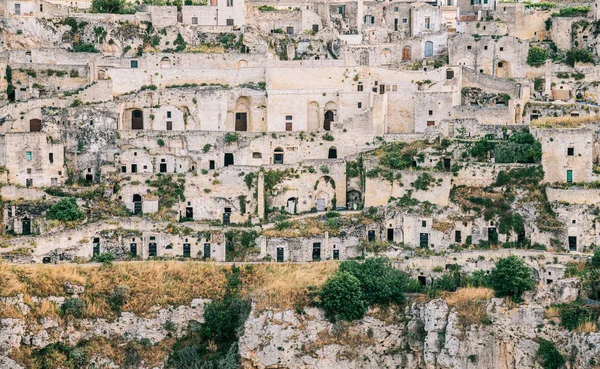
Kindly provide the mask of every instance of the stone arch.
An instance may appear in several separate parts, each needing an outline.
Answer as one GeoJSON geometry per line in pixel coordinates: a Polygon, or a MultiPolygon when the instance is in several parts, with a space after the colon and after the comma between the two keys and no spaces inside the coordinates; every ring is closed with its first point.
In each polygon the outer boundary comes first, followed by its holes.
{"type": "Polygon", "coordinates": [[[313,101],[308,104],[307,119],[307,129],[310,131],[314,131],[319,129],[320,123],[319,125],[320,119],[320,111],[319,113],[320,108],[318,103],[313,101]]]}
{"type": "Polygon", "coordinates": [[[432,57],[433,55],[433,42],[431,41],[426,41],[424,44],[424,57],[432,57]]]}
{"type": "Polygon", "coordinates": [[[235,131],[249,131],[250,113],[250,98],[242,96],[237,99],[235,109],[235,131]]]}
{"type": "Polygon", "coordinates": [[[337,159],[337,148],[333,146],[328,149],[328,159],[337,159]]]}
{"type": "Polygon", "coordinates": [[[315,194],[314,198],[315,204],[317,211],[324,211],[333,207],[332,201],[335,196],[335,183],[333,179],[329,176],[321,176],[317,181],[315,185],[315,194]]]}
{"type": "Polygon", "coordinates": [[[368,66],[369,64],[369,52],[367,51],[362,51],[359,56],[359,65],[364,66],[368,66]]]}
{"type": "Polygon", "coordinates": [[[324,117],[324,121],[323,128],[328,131],[331,130],[331,123],[335,121],[337,110],[337,105],[333,102],[328,102],[325,106],[324,117]]]}
{"type": "Polygon", "coordinates": [[[392,51],[388,48],[384,48],[381,52],[381,64],[383,65],[387,65],[391,64],[392,60],[392,51]]]}
{"type": "Polygon", "coordinates": [[[281,147],[277,147],[274,151],[273,158],[273,164],[284,164],[284,152],[282,148],[281,147]]]}
{"type": "Polygon", "coordinates": [[[160,61],[160,69],[170,69],[172,65],[171,62],[170,58],[165,56],[160,61]]]}
{"type": "Polygon", "coordinates": [[[238,70],[243,68],[247,68],[248,66],[248,62],[245,60],[239,60],[237,63],[237,68],[238,70]]]}
{"type": "Polygon", "coordinates": [[[402,50],[402,61],[407,61],[411,60],[411,54],[412,54],[410,46],[404,46],[402,50]]]}
{"type": "Polygon", "coordinates": [[[29,131],[32,132],[41,132],[42,128],[42,123],[40,119],[31,119],[29,122],[29,131]]]}
{"type": "Polygon", "coordinates": [[[501,60],[496,63],[496,77],[501,78],[508,78],[511,76],[510,67],[510,63],[504,60],[501,60]]]}

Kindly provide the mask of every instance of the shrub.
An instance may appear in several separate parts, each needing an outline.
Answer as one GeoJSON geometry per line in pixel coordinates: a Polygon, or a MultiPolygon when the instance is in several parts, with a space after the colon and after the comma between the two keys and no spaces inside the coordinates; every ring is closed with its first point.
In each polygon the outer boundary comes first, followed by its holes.
{"type": "Polygon", "coordinates": [[[46,215],[47,219],[63,221],[75,221],[80,219],[83,217],[83,213],[77,206],[75,198],[64,198],[59,201],[50,207],[46,215]]]}
{"type": "Polygon", "coordinates": [[[74,52],[85,52],[94,53],[98,53],[100,52],[96,49],[94,44],[88,43],[83,43],[79,42],[81,43],[74,44],[74,52]]]}
{"type": "Polygon", "coordinates": [[[529,48],[527,59],[527,64],[533,66],[537,67],[540,66],[545,63],[548,58],[548,52],[546,49],[538,47],[533,46],[529,48]]]}
{"type": "Polygon", "coordinates": [[[540,160],[542,154],[541,145],[528,130],[522,130],[516,132],[509,136],[508,142],[501,142],[496,145],[494,150],[495,162],[498,163],[534,163],[540,160]]]}
{"type": "Polygon", "coordinates": [[[327,133],[322,136],[322,138],[323,140],[328,141],[334,141],[334,137],[331,134],[327,133]]]}
{"type": "Polygon", "coordinates": [[[67,298],[61,306],[61,310],[64,315],[70,315],[76,318],[82,318],[85,308],[85,304],[83,300],[79,298],[67,298]]]}
{"type": "Polygon", "coordinates": [[[327,318],[332,321],[342,320],[351,321],[362,318],[367,310],[368,303],[364,300],[360,282],[356,277],[349,273],[344,271],[340,271],[328,278],[322,288],[320,294],[321,306],[324,310],[327,318]]]}
{"type": "Polygon", "coordinates": [[[564,359],[554,346],[552,342],[545,340],[541,340],[537,355],[541,362],[541,366],[545,369],[557,369],[562,367],[565,363],[564,359]]]}
{"type": "Polygon", "coordinates": [[[523,292],[533,289],[536,284],[531,269],[526,265],[522,259],[514,255],[508,257],[499,259],[491,273],[490,278],[491,287],[494,289],[497,296],[502,297],[508,296],[514,300],[519,301],[523,292]]]}
{"type": "Polygon", "coordinates": [[[92,261],[100,262],[106,265],[111,265],[115,258],[113,253],[107,252],[105,252],[100,254],[93,257],[92,261]]]}
{"type": "Polygon", "coordinates": [[[591,266],[595,268],[600,268],[600,249],[599,249],[595,251],[594,254],[591,259],[591,266]]]}
{"type": "Polygon", "coordinates": [[[225,144],[230,144],[238,141],[239,137],[238,133],[234,132],[227,132],[224,138],[225,144]]]}
{"type": "Polygon", "coordinates": [[[384,256],[379,258],[368,258],[362,264],[355,261],[345,261],[341,263],[339,268],[340,272],[347,272],[351,274],[359,280],[363,295],[368,304],[386,304],[393,303],[400,304],[404,302],[404,288],[407,283],[407,276],[402,272],[393,268],[391,261],[384,256]]]}
{"type": "Polygon", "coordinates": [[[158,139],[157,140],[157,144],[160,146],[158,147],[163,147],[165,144],[164,140],[160,138],[158,139]]]}
{"type": "Polygon", "coordinates": [[[587,321],[597,321],[599,314],[597,310],[578,303],[573,303],[569,304],[558,305],[561,321],[561,326],[566,328],[571,331],[577,329],[579,325],[587,321]]]}
{"type": "Polygon", "coordinates": [[[593,63],[594,59],[592,54],[586,50],[577,48],[573,48],[568,50],[566,54],[566,63],[573,67],[577,62],[588,63],[593,63]]]}
{"type": "Polygon", "coordinates": [[[121,309],[127,302],[130,296],[130,290],[128,286],[118,286],[113,289],[110,295],[108,300],[109,304],[115,313],[120,313],[121,309]]]}

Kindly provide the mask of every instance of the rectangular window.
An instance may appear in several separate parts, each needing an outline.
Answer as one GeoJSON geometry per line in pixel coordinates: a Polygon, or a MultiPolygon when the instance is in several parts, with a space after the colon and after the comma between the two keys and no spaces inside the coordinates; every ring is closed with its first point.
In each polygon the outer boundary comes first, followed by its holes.
{"type": "Polygon", "coordinates": [[[362,108],[362,102],[358,102],[358,107],[359,109],[362,108]]]}
{"type": "Polygon", "coordinates": [[[567,150],[567,155],[570,156],[574,156],[574,147],[569,147],[567,150]]]}
{"type": "Polygon", "coordinates": [[[56,186],[58,185],[57,178],[51,178],[51,186],[56,186]]]}
{"type": "Polygon", "coordinates": [[[197,25],[198,23],[198,18],[196,17],[192,17],[192,25],[197,25]]]}
{"type": "Polygon", "coordinates": [[[49,162],[52,163],[53,163],[54,160],[53,153],[49,153],[49,162]]]}
{"type": "Polygon", "coordinates": [[[286,30],[287,34],[293,35],[294,33],[294,28],[292,27],[287,27],[286,30]]]}
{"type": "Polygon", "coordinates": [[[130,67],[134,69],[138,68],[138,61],[136,60],[131,60],[130,63],[130,67]]]}
{"type": "Polygon", "coordinates": [[[363,85],[361,84],[360,83],[357,87],[357,91],[360,92],[364,91],[363,90],[363,85]]]}
{"type": "Polygon", "coordinates": [[[229,26],[233,26],[234,24],[234,20],[232,19],[227,19],[226,21],[226,25],[229,26]]]}
{"type": "Polygon", "coordinates": [[[171,111],[167,111],[167,118],[171,118],[172,116],[172,115],[171,111]]]}
{"type": "Polygon", "coordinates": [[[31,161],[32,159],[32,152],[28,151],[26,153],[26,160],[31,161]]]}
{"type": "Polygon", "coordinates": [[[173,123],[171,121],[167,121],[166,124],[166,128],[167,130],[171,130],[173,129],[172,125],[173,127],[173,123]]]}
{"type": "Polygon", "coordinates": [[[286,115],[286,121],[291,121],[293,118],[291,115],[286,115]]]}
{"type": "Polygon", "coordinates": [[[422,227],[426,227],[427,225],[427,223],[424,219],[422,222],[421,220],[421,225],[422,227]]]}
{"type": "Polygon", "coordinates": [[[407,20],[408,22],[407,18],[403,18],[402,21],[403,24],[407,24],[407,20]]]}
{"type": "Polygon", "coordinates": [[[433,111],[431,110],[429,110],[428,113],[429,116],[432,116],[433,115],[433,111]]]}
{"type": "Polygon", "coordinates": [[[471,50],[472,46],[471,48],[471,45],[468,45],[467,48],[467,50],[471,50]]]}
{"type": "Polygon", "coordinates": [[[343,14],[341,15],[345,14],[345,6],[338,6],[338,14],[343,14]]]}
{"type": "Polygon", "coordinates": [[[233,7],[233,0],[227,0],[227,7],[233,7]]]}
{"type": "Polygon", "coordinates": [[[429,30],[430,28],[431,30],[430,17],[426,17],[425,20],[425,29],[429,30]]]}
{"type": "Polygon", "coordinates": [[[455,242],[458,243],[462,242],[462,235],[461,231],[457,231],[459,230],[455,231],[455,242]]]}
{"type": "Polygon", "coordinates": [[[19,15],[21,14],[20,9],[20,4],[15,4],[15,15],[19,15]]]}
{"type": "Polygon", "coordinates": [[[503,51],[505,49],[502,47],[500,47],[500,51],[503,51]]]}
{"type": "Polygon", "coordinates": [[[215,168],[215,162],[214,160],[210,160],[209,163],[209,168],[210,170],[214,170],[215,168]]]}

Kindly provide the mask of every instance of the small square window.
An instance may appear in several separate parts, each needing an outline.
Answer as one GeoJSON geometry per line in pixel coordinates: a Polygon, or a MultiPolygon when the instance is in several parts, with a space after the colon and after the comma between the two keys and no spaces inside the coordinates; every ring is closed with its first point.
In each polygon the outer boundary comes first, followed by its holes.
{"type": "Polygon", "coordinates": [[[432,116],[433,115],[433,111],[431,110],[429,110],[428,113],[429,116],[432,116]]]}
{"type": "Polygon", "coordinates": [[[234,20],[232,19],[227,19],[226,21],[226,25],[229,26],[233,26],[234,24],[234,20]]]}
{"type": "Polygon", "coordinates": [[[31,168],[27,168],[27,174],[31,174],[32,173],[32,169],[31,168]]]}
{"type": "Polygon", "coordinates": [[[499,68],[502,68],[503,66],[503,62],[499,62],[498,65],[499,68]]]}
{"type": "Polygon", "coordinates": [[[570,156],[574,156],[574,147],[569,147],[567,150],[567,155],[570,156]]]}
{"type": "Polygon", "coordinates": [[[505,49],[502,47],[500,47],[499,50],[502,51],[505,49]]]}
{"type": "Polygon", "coordinates": [[[167,111],[167,118],[171,118],[172,116],[172,115],[171,111],[167,111]]]}
{"type": "Polygon", "coordinates": [[[364,91],[363,90],[363,85],[361,84],[360,83],[357,87],[357,91],[360,92],[364,91]]]}
{"type": "Polygon", "coordinates": [[[362,102],[358,102],[358,106],[357,104],[358,108],[362,108],[362,102]]]}
{"type": "Polygon", "coordinates": [[[191,19],[193,25],[197,25],[198,23],[198,18],[196,17],[192,17],[192,21],[191,19]]]}
{"type": "Polygon", "coordinates": [[[572,221],[572,224],[576,224],[576,220],[574,218],[572,221]]]}
{"type": "Polygon", "coordinates": [[[427,223],[424,219],[422,222],[421,220],[421,225],[422,227],[426,227],[427,225],[427,223]]]}
{"type": "Polygon", "coordinates": [[[407,18],[403,18],[402,21],[403,24],[407,24],[407,18]]]}
{"type": "Polygon", "coordinates": [[[484,46],[484,50],[488,50],[488,46],[484,46]]]}
{"type": "Polygon", "coordinates": [[[138,61],[136,60],[131,60],[130,63],[130,67],[134,69],[138,68],[138,61]]]}
{"type": "Polygon", "coordinates": [[[467,47],[467,50],[471,50],[472,48],[471,44],[470,46],[469,44],[467,47]]]}

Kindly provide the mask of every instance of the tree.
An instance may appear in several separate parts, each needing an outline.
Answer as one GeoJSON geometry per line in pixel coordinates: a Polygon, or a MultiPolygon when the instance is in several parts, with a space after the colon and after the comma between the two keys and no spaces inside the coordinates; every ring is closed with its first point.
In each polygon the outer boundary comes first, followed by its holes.
{"type": "Polygon", "coordinates": [[[121,14],[125,12],[125,0],[92,0],[92,13],[104,13],[121,14]]]}
{"type": "Polygon", "coordinates": [[[83,213],[77,206],[75,198],[60,199],[62,200],[51,206],[46,215],[46,219],[50,219],[64,221],[73,221],[81,219],[83,217],[83,213]]]}
{"type": "Polygon", "coordinates": [[[387,257],[367,258],[363,264],[355,261],[345,261],[340,264],[340,271],[347,272],[351,274],[359,280],[363,295],[368,305],[375,304],[389,304],[391,303],[400,304],[404,302],[404,289],[407,283],[406,275],[402,272],[393,268],[391,261],[387,257]]]}
{"type": "Polygon", "coordinates": [[[520,301],[522,293],[535,287],[536,283],[531,270],[524,262],[525,261],[514,255],[508,257],[499,259],[491,273],[490,278],[491,285],[498,297],[503,297],[508,296],[512,298],[516,301],[520,301]]]}
{"type": "Polygon", "coordinates": [[[541,364],[544,369],[557,369],[563,367],[565,362],[563,357],[554,346],[552,342],[546,340],[542,340],[539,347],[537,354],[540,359],[542,363],[541,364]]]}
{"type": "Polygon", "coordinates": [[[326,281],[321,290],[320,294],[321,306],[324,310],[327,318],[332,321],[343,320],[350,321],[362,318],[367,310],[368,304],[363,298],[363,293],[358,279],[350,273],[343,271],[338,271],[326,281]]]}
{"type": "Polygon", "coordinates": [[[548,57],[548,52],[546,49],[538,47],[533,46],[529,48],[527,59],[527,64],[533,66],[538,67],[545,63],[548,57]]]}
{"type": "Polygon", "coordinates": [[[600,268],[600,249],[597,249],[594,253],[593,257],[591,259],[591,263],[592,267],[596,268],[600,268]]]}
{"type": "Polygon", "coordinates": [[[568,50],[566,54],[566,63],[573,67],[577,62],[588,63],[593,63],[594,59],[592,54],[586,50],[577,48],[573,48],[568,50]]]}

